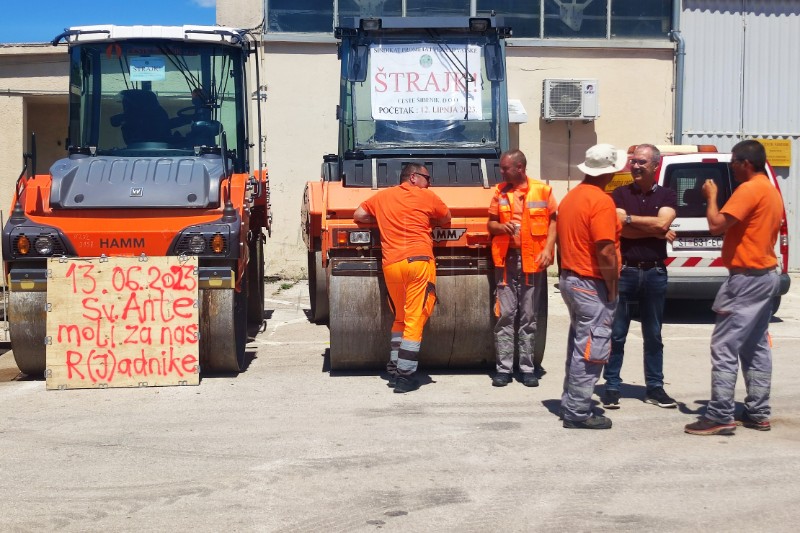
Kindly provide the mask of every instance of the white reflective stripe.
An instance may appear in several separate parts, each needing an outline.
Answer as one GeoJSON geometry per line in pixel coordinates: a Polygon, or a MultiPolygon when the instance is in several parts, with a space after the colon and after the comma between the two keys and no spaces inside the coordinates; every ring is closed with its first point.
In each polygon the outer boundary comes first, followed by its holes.
{"type": "Polygon", "coordinates": [[[419,352],[421,347],[421,341],[414,341],[407,339],[403,339],[400,345],[400,349],[412,352],[419,352]]]}
{"type": "Polygon", "coordinates": [[[372,189],[375,190],[378,188],[377,167],[377,158],[373,158],[371,161],[372,169],[372,189]]]}
{"type": "Polygon", "coordinates": [[[499,204],[502,205],[509,205],[510,203],[507,197],[503,196],[499,199],[499,204]]]}
{"type": "Polygon", "coordinates": [[[490,188],[488,177],[488,172],[485,158],[480,158],[481,165],[482,179],[484,188],[490,188]]]}
{"type": "Polygon", "coordinates": [[[535,208],[546,208],[548,205],[547,201],[534,201],[532,202],[527,202],[527,205],[526,203],[528,209],[535,208]]]}

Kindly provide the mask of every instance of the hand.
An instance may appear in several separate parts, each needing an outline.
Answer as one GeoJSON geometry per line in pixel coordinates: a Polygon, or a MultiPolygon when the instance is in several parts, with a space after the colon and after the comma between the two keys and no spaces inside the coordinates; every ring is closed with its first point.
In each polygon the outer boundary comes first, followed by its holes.
{"type": "Polygon", "coordinates": [[[664,235],[664,238],[670,243],[671,243],[675,240],[676,236],[676,232],[672,230],[668,230],[664,235]]]}
{"type": "Polygon", "coordinates": [[[553,253],[545,248],[538,256],[536,261],[538,265],[542,268],[546,268],[553,264],[553,253]]]}
{"type": "Polygon", "coordinates": [[[624,225],[626,220],[627,214],[627,213],[624,209],[618,208],[617,207],[616,212],[617,216],[620,223],[624,225]]]}
{"type": "Polygon", "coordinates": [[[515,226],[510,222],[505,223],[501,223],[497,220],[490,219],[487,225],[488,230],[491,235],[509,235],[513,236],[515,232],[515,226]]]}
{"type": "Polygon", "coordinates": [[[612,287],[608,287],[608,282],[606,282],[607,290],[607,300],[610,304],[618,300],[618,282],[615,280],[612,287]]]}
{"type": "Polygon", "coordinates": [[[712,199],[716,199],[718,192],[718,188],[715,182],[711,179],[707,179],[704,184],[702,188],[702,193],[705,199],[708,200],[712,199]]]}

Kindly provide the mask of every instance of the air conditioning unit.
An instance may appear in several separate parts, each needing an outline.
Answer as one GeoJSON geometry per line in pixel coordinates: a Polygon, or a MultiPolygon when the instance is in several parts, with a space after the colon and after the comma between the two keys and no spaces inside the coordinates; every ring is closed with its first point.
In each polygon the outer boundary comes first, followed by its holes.
{"type": "Polygon", "coordinates": [[[543,99],[542,114],[543,118],[549,121],[558,120],[582,120],[587,121],[596,119],[599,115],[598,93],[599,87],[597,80],[583,79],[545,79],[543,85],[543,99]]]}

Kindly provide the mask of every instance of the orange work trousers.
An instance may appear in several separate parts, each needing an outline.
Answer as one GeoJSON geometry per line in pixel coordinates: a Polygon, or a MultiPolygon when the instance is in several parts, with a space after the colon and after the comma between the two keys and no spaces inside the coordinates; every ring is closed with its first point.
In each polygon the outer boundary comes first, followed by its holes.
{"type": "Polygon", "coordinates": [[[417,343],[421,342],[424,325],[432,313],[436,299],[435,288],[436,274],[435,261],[431,258],[410,258],[383,266],[383,272],[390,301],[390,305],[393,309],[395,317],[392,327],[392,333],[402,333],[402,340],[417,343]]]}

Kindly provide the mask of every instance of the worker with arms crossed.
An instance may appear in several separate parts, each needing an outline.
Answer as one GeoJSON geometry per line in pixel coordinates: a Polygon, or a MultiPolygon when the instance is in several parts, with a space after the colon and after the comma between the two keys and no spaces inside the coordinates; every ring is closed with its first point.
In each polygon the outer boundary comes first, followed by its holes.
{"type": "Polygon", "coordinates": [[[603,406],[608,409],[618,409],[622,383],[621,374],[625,344],[631,321],[631,305],[638,303],[642,329],[644,373],[646,389],[645,402],[664,408],[676,408],[678,403],[664,391],[662,327],[668,277],[665,261],[667,254],[666,243],[674,240],[676,235],[670,226],[676,217],[677,197],[675,190],[656,184],[656,172],[662,155],[656,146],[649,144],[636,146],[629,164],[633,183],[615,189],[612,194],[619,218],[623,225],[620,244],[622,261],[619,285],[619,299],[612,330],[612,347],[610,359],[604,370],[605,388],[603,406]]]}

